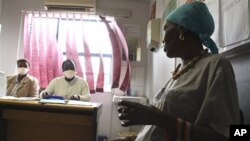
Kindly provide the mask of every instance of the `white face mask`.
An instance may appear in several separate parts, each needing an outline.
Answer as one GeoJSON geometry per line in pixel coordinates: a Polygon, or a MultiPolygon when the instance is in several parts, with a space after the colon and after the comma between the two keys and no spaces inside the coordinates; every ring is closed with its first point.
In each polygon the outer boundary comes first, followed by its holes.
{"type": "Polygon", "coordinates": [[[69,79],[73,78],[76,74],[76,72],[72,70],[66,70],[68,71],[64,71],[63,73],[65,77],[69,79]]]}
{"type": "Polygon", "coordinates": [[[28,74],[26,73],[30,70],[29,69],[24,67],[21,67],[17,69],[18,73],[18,74],[23,75],[28,74]]]}

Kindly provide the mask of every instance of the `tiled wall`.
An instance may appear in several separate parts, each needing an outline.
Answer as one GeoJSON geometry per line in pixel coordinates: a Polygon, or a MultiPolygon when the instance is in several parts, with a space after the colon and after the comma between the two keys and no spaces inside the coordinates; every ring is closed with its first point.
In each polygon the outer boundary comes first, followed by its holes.
{"type": "MultiPolygon", "coordinates": [[[[146,97],[145,93],[146,79],[146,70],[144,66],[139,65],[138,66],[139,62],[131,62],[131,80],[130,91],[129,95],[139,97],[146,97]]],[[[119,126],[115,128],[119,128],[120,131],[118,132],[127,132],[125,131],[132,132],[139,132],[141,126],[132,126],[128,128],[120,127],[119,126]]],[[[114,109],[113,114],[112,120],[115,121],[116,125],[119,121],[118,118],[114,116],[116,113],[117,115],[117,111],[115,107],[115,111],[114,109]]],[[[124,76],[126,71],[126,62],[123,62],[122,65],[122,70],[121,75],[124,76]]],[[[123,80],[122,78],[121,81],[123,80]]],[[[110,135],[113,136],[115,135],[110,135]]]]}
{"type": "Polygon", "coordinates": [[[140,66],[132,66],[131,73],[132,77],[131,78],[131,84],[130,95],[133,96],[138,96],[143,97],[145,96],[144,91],[145,82],[146,78],[144,77],[146,77],[145,72],[145,68],[140,66]]]}
{"type": "MultiPolygon", "coordinates": [[[[137,65],[135,65],[132,61],[131,66],[131,81],[130,90],[128,91],[128,95],[134,96],[145,97],[145,93],[144,93],[146,77],[145,67],[137,65]]],[[[121,83],[125,74],[127,68],[126,67],[126,62],[123,62],[122,64],[122,68],[121,73],[122,79],[120,80],[120,84],[121,83]]]]}

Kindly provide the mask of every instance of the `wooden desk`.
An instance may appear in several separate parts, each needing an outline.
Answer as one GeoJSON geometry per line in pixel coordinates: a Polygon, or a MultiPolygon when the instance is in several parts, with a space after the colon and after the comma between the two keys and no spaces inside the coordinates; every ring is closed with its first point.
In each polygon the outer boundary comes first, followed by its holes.
{"type": "Polygon", "coordinates": [[[102,104],[98,103],[95,103],[91,106],[71,105],[63,104],[41,104],[36,101],[26,101],[6,100],[0,99],[0,141],[97,141],[97,132],[98,122],[100,115],[102,111],[102,104]]]}

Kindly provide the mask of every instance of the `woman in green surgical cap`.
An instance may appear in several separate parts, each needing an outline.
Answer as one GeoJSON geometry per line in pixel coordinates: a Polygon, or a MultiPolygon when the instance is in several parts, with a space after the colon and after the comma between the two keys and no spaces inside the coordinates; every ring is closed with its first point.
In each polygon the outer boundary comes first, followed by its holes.
{"type": "Polygon", "coordinates": [[[137,103],[125,101],[120,101],[118,104],[119,117],[123,126],[138,125],[144,125],[137,136],[115,139],[112,141],[128,141],[132,140],[139,141],[225,141],[229,140],[229,126],[232,124],[240,124],[240,116],[237,89],[233,69],[229,61],[220,55],[217,55],[218,51],[216,45],[210,37],[214,30],[214,21],[206,5],[201,2],[195,1],[181,6],[176,9],[168,16],[164,29],[165,33],[164,42],[164,51],[169,58],[181,58],[182,64],[177,67],[173,74],[173,76],[155,96],[151,103],[147,105],[142,105],[137,103]]]}

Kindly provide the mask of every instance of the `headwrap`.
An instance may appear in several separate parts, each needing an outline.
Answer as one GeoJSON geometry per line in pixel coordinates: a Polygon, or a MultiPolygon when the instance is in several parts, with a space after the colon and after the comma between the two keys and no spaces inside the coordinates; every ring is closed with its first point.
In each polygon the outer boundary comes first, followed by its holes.
{"type": "Polygon", "coordinates": [[[218,49],[216,45],[212,39],[210,37],[214,31],[214,27],[215,27],[213,18],[208,9],[206,5],[202,2],[194,1],[195,2],[188,3],[181,6],[171,12],[167,18],[167,21],[169,21],[177,24],[193,32],[198,35],[204,45],[208,48],[209,48],[212,53],[218,54],[218,49]]]}

